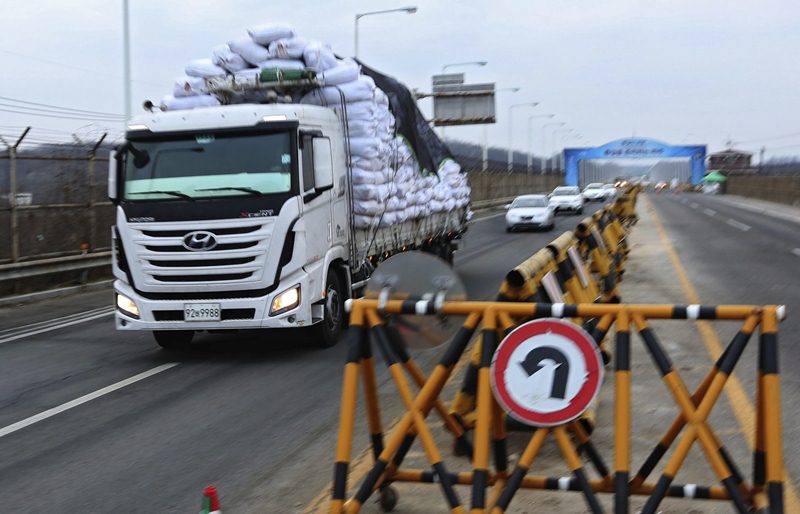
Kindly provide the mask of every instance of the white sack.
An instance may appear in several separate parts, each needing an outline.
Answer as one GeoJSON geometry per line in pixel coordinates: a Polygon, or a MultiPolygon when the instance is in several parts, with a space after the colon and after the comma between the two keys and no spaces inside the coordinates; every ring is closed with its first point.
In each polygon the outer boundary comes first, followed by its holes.
{"type": "Polygon", "coordinates": [[[390,182],[390,178],[385,175],[382,171],[376,171],[366,170],[355,167],[352,170],[352,183],[355,185],[375,185],[386,184],[390,182]]]}
{"type": "Polygon", "coordinates": [[[374,122],[361,120],[348,120],[347,124],[348,126],[348,135],[352,138],[373,138],[377,135],[376,126],[374,122]]]}
{"type": "Polygon", "coordinates": [[[292,37],[294,38],[276,40],[270,43],[268,49],[271,57],[279,59],[302,59],[306,47],[310,43],[307,39],[300,37],[292,37]]]}
{"type": "Polygon", "coordinates": [[[377,121],[375,114],[375,106],[372,102],[366,101],[355,102],[346,104],[347,120],[354,120],[377,121]]]}
{"type": "Polygon", "coordinates": [[[238,80],[251,81],[255,79],[255,77],[260,75],[261,71],[259,68],[247,68],[239,71],[234,74],[234,78],[238,80]]]}
{"type": "Polygon", "coordinates": [[[375,92],[374,83],[370,77],[361,76],[356,80],[336,86],[329,86],[313,90],[307,94],[301,99],[301,103],[308,103],[316,105],[322,105],[335,107],[340,105],[342,94],[346,103],[350,103],[367,100],[372,100],[375,92]]]}
{"type": "Polygon", "coordinates": [[[386,184],[377,185],[357,184],[353,184],[353,196],[356,201],[372,200],[383,203],[389,198],[391,192],[390,189],[390,185],[386,184]]]}
{"type": "Polygon", "coordinates": [[[202,77],[194,77],[186,75],[176,79],[173,88],[173,96],[178,97],[194,96],[204,93],[205,81],[202,77]]]}
{"type": "Polygon", "coordinates": [[[274,23],[272,24],[261,24],[248,29],[248,33],[252,39],[252,40],[261,45],[267,46],[274,41],[281,39],[294,38],[295,32],[289,25],[281,23],[274,23]]]}
{"type": "Polygon", "coordinates": [[[294,59],[269,59],[257,64],[260,69],[273,69],[277,68],[286,69],[304,69],[305,65],[303,61],[298,60],[294,59]]]}
{"type": "Polygon", "coordinates": [[[242,37],[228,42],[228,47],[234,52],[239,55],[248,63],[255,65],[270,58],[271,56],[268,49],[260,45],[248,37],[242,37]]]}
{"type": "Polygon", "coordinates": [[[325,71],[334,67],[338,64],[338,60],[330,47],[319,42],[314,41],[308,44],[303,51],[303,58],[307,67],[317,72],[325,71]]]}
{"type": "Polygon", "coordinates": [[[248,63],[238,54],[232,51],[226,43],[215,47],[212,51],[212,63],[230,72],[235,72],[240,71],[249,67],[248,63]]]}
{"type": "Polygon", "coordinates": [[[211,59],[195,59],[186,64],[185,71],[186,75],[194,77],[211,77],[226,75],[226,70],[212,63],[211,59]]]}
{"type": "Polygon", "coordinates": [[[373,158],[372,159],[358,156],[359,155],[351,155],[351,159],[350,163],[353,168],[358,168],[363,170],[374,171],[382,171],[385,166],[383,162],[379,159],[373,158]]]}
{"type": "Polygon", "coordinates": [[[160,105],[163,110],[180,110],[191,109],[199,107],[207,107],[220,105],[220,101],[213,95],[201,95],[182,97],[175,97],[172,95],[167,95],[163,97],[160,105]]]}
{"type": "Polygon", "coordinates": [[[367,159],[373,159],[379,157],[380,149],[380,140],[373,138],[350,138],[350,151],[352,155],[361,157],[367,159]]]}
{"type": "Polygon", "coordinates": [[[321,81],[324,85],[329,86],[339,85],[354,81],[358,79],[360,70],[358,64],[353,60],[348,58],[343,60],[336,66],[317,75],[317,79],[321,81]]]}
{"type": "Polygon", "coordinates": [[[359,214],[373,216],[379,215],[383,213],[385,209],[384,203],[371,200],[353,200],[353,210],[355,214],[359,214]]]}
{"type": "Polygon", "coordinates": [[[407,208],[408,204],[407,200],[403,198],[396,196],[392,196],[394,197],[389,198],[386,204],[387,210],[394,211],[400,210],[404,210],[407,208]]]}
{"type": "Polygon", "coordinates": [[[377,226],[379,219],[378,217],[369,216],[357,214],[353,216],[354,220],[354,224],[356,228],[368,228],[377,226]]]}

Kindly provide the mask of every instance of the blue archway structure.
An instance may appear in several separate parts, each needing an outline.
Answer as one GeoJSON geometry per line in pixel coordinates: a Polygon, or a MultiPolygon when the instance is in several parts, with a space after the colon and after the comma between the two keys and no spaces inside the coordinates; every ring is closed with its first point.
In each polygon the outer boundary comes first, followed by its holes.
{"type": "Polygon", "coordinates": [[[612,141],[601,146],[588,148],[565,148],[563,152],[565,167],[565,184],[571,186],[580,186],[579,166],[580,160],[610,159],[648,159],[671,158],[690,158],[692,168],[691,179],[693,185],[698,185],[705,174],[706,145],[674,146],[650,138],[625,138],[612,141]]]}

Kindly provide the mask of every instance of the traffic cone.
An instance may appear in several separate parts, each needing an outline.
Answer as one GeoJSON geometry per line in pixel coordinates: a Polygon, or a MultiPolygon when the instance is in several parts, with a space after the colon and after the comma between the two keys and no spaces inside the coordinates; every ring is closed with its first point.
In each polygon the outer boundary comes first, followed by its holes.
{"type": "Polygon", "coordinates": [[[200,514],[221,514],[220,504],[217,489],[213,485],[209,485],[204,489],[201,509],[200,514]]]}

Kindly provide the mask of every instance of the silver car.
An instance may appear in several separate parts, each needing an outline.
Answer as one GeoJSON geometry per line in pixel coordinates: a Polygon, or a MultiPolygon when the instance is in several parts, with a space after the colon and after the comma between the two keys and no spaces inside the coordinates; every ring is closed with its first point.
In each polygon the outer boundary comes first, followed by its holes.
{"type": "Polygon", "coordinates": [[[549,196],[551,204],[556,212],[563,211],[568,211],[583,214],[584,199],[579,188],[575,186],[560,186],[555,188],[549,196]]]}
{"type": "Polygon", "coordinates": [[[523,195],[515,198],[511,204],[505,205],[508,211],[505,216],[506,222],[506,231],[511,232],[517,229],[532,228],[550,230],[554,229],[554,209],[549,203],[548,198],[544,195],[523,195]]]}

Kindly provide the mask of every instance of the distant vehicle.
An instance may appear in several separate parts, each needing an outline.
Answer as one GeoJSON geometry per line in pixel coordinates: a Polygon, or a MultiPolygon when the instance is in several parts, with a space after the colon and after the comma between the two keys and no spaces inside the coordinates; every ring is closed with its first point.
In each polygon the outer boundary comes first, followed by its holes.
{"type": "Polygon", "coordinates": [[[614,185],[616,188],[620,188],[621,189],[626,187],[630,184],[629,183],[627,180],[623,179],[619,180],[617,180],[614,185]]]}
{"type": "Polygon", "coordinates": [[[604,184],[602,187],[605,194],[605,200],[609,200],[614,201],[618,196],[620,192],[613,184],[604,184]]]}
{"type": "Polygon", "coordinates": [[[655,190],[657,193],[661,193],[668,185],[666,181],[659,181],[655,186],[655,190]]]}
{"type": "Polygon", "coordinates": [[[551,230],[554,228],[554,209],[545,195],[523,195],[515,198],[512,203],[507,205],[508,212],[506,214],[506,231],[511,232],[517,229],[524,228],[533,228],[551,230]]]}
{"type": "Polygon", "coordinates": [[[603,201],[607,198],[607,194],[603,187],[604,185],[601,183],[589,183],[584,189],[582,193],[583,198],[587,201],[603,201]]]}
{"type": "Polygon", "coordinates": [[[566,210],[580,214],[583,214],[583,197],[579,188],[575,186],[560,186],[555,188],[549,196],[551,204],[556,212],[566,210]]]}

